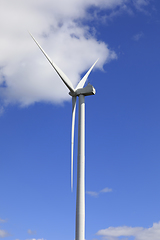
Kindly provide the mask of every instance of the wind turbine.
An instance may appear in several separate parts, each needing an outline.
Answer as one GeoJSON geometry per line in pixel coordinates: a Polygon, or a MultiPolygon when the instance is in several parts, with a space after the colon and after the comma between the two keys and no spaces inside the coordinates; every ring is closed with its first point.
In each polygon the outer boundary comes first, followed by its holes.
{"type": "Polygon", "coordinates": [[[52,61],[39,44],[34,37],[29,33],[42,52],[48,60],[61,79],[68,88],[70,91],[69,93],[72,97],[72,121],[71,144],[71,189],[73,189],[73,155],[74,139],[75,117],[76,107],[76,103],[77,95],[79,98],[79,109],[78,132],[78,146],[77,169],[77,184],[76,207],[76,229],[75,240],[85,240],[85,96],[94,95],[96,91],[94,87],[93,86],[89,84],[85,87],[84,86],[87,79],[90,73],[98,60],[98,58],[96,61],[91,67],[85,75],[78,84],[76,88],[74,89],[73,85],[69,79],[59,67],[52,61]]]}

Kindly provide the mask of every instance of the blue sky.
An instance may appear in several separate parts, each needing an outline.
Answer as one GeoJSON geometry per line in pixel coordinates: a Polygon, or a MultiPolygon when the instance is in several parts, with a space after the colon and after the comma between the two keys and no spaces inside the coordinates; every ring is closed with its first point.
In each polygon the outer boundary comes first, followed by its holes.
{"type": "Polygon", "coordinates": [[[0,68],[0,183],[1,188],[0,209],[0,237],[10,240],[27,240],[74,239],[75,224],[76,180],[77,129],[78,122],[76,118],[74,165],[74,189],[72,194],[70,188],[70,146],[71,124],[71,101],[68,91],[44,57],[29,35],[27,29],[33,34],[48,54],[66,74],[75,85],[99,56],[99,61],[89,77],[89,81],[96,89],[96,96],[86,97],[86,240],[160,240],[160,198],[159,187],[160,177],[159,173],[160,165],[160,111],[159,82],[160,70],[159,66],[160,46],[160,3],[156,0],[101,0],[97,2],[93,0],[59,1],[50,0],[42,1],[25,1],[11,0],[2,2],[0,27],[1,25],[0,68]]]}

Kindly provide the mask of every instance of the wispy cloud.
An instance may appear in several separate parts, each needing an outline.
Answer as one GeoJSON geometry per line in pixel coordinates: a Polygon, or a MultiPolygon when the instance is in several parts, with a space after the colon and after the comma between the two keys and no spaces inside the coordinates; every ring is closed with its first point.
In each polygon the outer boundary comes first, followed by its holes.
{"type": "Polygon", "coordinates": [[[137,227],[130,227],[126,226],[116,227],[111,227],[104,229],[100,230],[95,234],[102,236],[103,236],[103,238],[107,240],[114,239],[122,239],[122,237],[134,237],[134,240],[152,240],[150,239],[159,240],[160,238],[160,222],[156,223],[153,223],[153,226],[149,228],[137,227]]]}
{"type": "MultiPolygon", "coordinates": [[[[0,35],[1,42],[0,49],[0,96],[6,104],[13,103],[25,106],[37,102],[42,101],[54,103],[59,103],[70,99],[68,95],[68,90],[64,85],[28,34],[27,30],[28,28],[51,58],[65,73],[71,80],[75,87],[81,76],[94,63],[97,58],[100,59],[95,68],[102,69],[104,64],[112,60],[117,58],[116,53],[110,49],[106,43],[98,40],[93,32],[91,26],[82,24],[81,19],[88,19],[88,8],[94,5],[97,8],[110,9],[115,8],[119,1],[115,0],[105,0],[97,1],[93,0],[87,1],[75,0],[77,1],[69,0],[65,2],[62,0],[57,1],[55,0],[37,1],[35,2],[30,0],[24,1],[15,0],[13,5],[13,0],[8,0],[3,3],[0,9],[1,20],[0,25],[1,30],[0,35]]],[[[121,0],[120,4],[125,1],[121,0]]]]}
{"type": "Polygon", "coordinates": [[[136,41],[140,41],[138,40],[144,36],[143,32],[141,32],[137,34],[132,37],[133,40],[136,41]]]}
{"type": "MultiPolygon", "coordinates": [[[[2,115],[4,111],[4,107],[2,106],[0,106],[0,117],[2,115]]],[[[0,219],[0,221],[1,221],[1,220],[0,219]]]]}
{"type": "Polygon", "coordinates": [[[98,197],[100,193],[103,193],[112,192],[112,189],[107,187],[103,189],[98,192],[94,191],[86,191],[87,194],[94,197],[98,197]]]}
{"type": "Polygon", "coordinates": [[[99,192],[105,193],[108,192],[112,192],[112,189],[107,187],[103,189],[99,192]]]}
{"type": "Polygon", "coordinates": [[[4,238],[9,236],[9,233],[7,231],[3,230],[0,229],[0,238],[4,238]]]}
{"type": "Polygon", "coordinates": [[[87,194],[94,197],[96,197],[100,194],[98,192],[90,191],[86,191],[87,194]]]}
{"type": "MultiPolygon", "coordinates": [[[[4,238],[9,236],[10,234],[5,230],[0,229],[0,238],[4,238]]],[[[6,223],[7,221],[7,220],[0,218],[0,223],[6,223]]]]}
{"type": "Polygon", "coordinates": [[[31,238],[33,239],[25,239],[28,240],[47,240],[43,238],[39,239],[31,238]]]}
{"type": "Polygon", "coordinates": [[[28,234],[32,235],[36,234],[36,231],[32,231],[31,229],[28,229],[27,233],[28,231],[28,234]]]}
{"type": "Polygon", "coordinates": [[[7,222],[7,220],[0,218],[0,222],[3,223],[7,222]]]}

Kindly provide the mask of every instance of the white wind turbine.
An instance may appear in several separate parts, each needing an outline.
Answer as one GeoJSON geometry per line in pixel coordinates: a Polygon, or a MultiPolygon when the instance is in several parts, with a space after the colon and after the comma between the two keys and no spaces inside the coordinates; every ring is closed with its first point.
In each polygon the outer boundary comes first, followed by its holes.
{"type": "Polygon", "coordinates": [[[34,37],[30,34],[33,39],[43,53],[57,73],[64,83],[68,88],[70,91],[69,93],[72,97],[72,122],[71,145],[71,189],[73,189],[73,155],[74,139],[75,117],[76,105],[76,101],[77,95],[79,98],[79,110],[78,133],[78,146],[77,169],[77,186],[76,207],[76,227],[75,240],[85,240],[85,96],[93,95],[95,94],[95,90],[93,86],[89,84],[85,87],[84,86],[87,79],[90,73],[98,60],[94,63],[85,75],[78,84],[76,88],[74,89],[73,85],[69,79],[57,65],[52,61],[39,44],[34,37]]]}

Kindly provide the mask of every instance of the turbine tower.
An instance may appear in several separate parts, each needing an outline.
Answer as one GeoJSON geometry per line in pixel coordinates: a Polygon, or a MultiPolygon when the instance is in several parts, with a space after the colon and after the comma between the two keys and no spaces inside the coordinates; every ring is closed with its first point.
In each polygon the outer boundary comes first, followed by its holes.
{"type": "Polygon", "coordinates": [[[76,103],[77,95],[79,98],[79,108],[78,131],[78,146],[77,169],[77,183],[76,206],[76,221],[75,240],[85,240],[85,96],[93,95],[95,94],[95,90],[93,86],[89,84],[85,87],[84,86],[87,79],[90,73],[98,60],[94,63],[85,75],[78,84],[75,90],[71,82],[68,78],[63,72],[48,56],[33,36],[30,34],[33,39],[50,63],[61,79],[68,88],[70,91],[69,93],[72,97],[72,121],[71,144],[71,189],[73,189],[73,155],[74,139],[75,117],[76,107],[76,103]]]}

